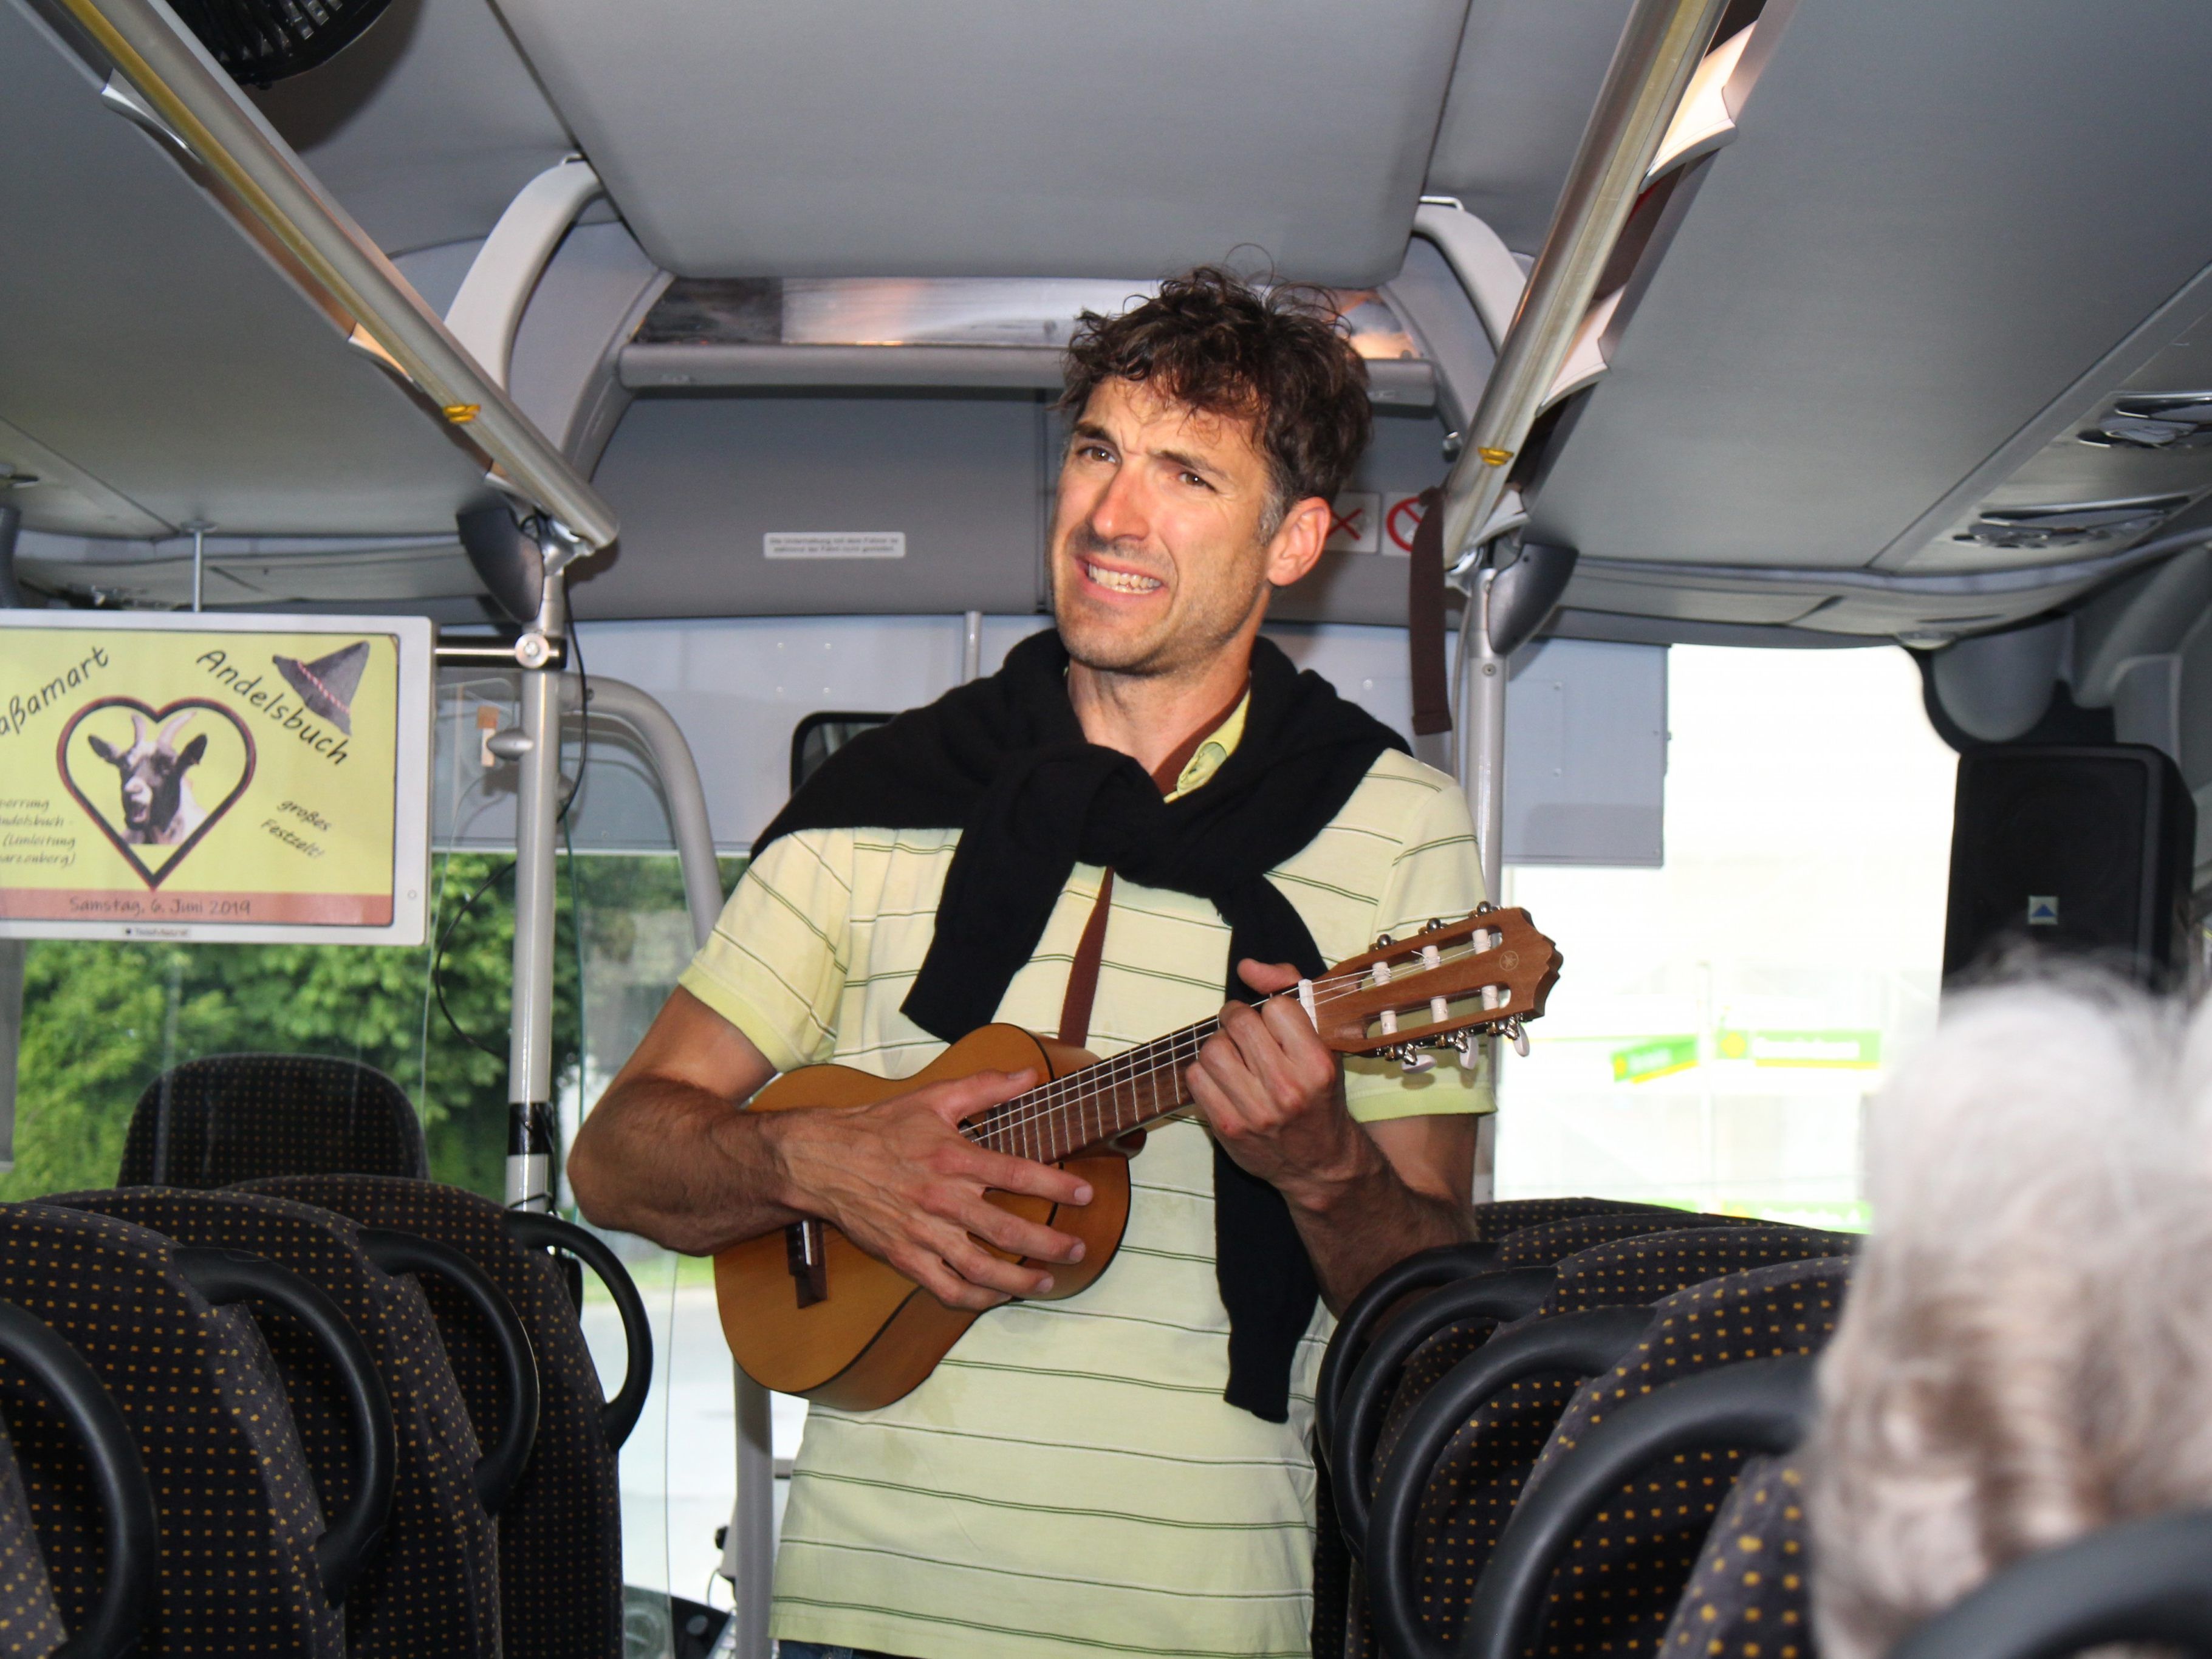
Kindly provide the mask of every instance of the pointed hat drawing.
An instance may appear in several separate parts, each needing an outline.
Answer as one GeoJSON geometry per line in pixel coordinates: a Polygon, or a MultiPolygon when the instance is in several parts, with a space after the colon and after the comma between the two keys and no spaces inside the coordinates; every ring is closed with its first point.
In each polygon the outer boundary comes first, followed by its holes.
{"type": "Polygon", "coordinates": [[[276,653],[271,656],[275,667],[312,710],[336,724],[342,732],[350,736],[349,701],[356,691],[369,654],[368,641],[358,641],[308,663],[276,653]]]}

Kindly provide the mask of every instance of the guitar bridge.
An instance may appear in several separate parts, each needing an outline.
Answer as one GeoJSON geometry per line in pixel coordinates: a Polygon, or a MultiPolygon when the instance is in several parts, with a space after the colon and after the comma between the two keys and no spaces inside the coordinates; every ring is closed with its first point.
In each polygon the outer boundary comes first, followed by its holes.
{"type": "Polygon", "coordinates": [[[826,1244],[823,1221],[813,1218],[788,1224],[784,1230],[787,1267],[794,1283],[798,1307],[804,1309],[828,1299],[826,1244]]]}

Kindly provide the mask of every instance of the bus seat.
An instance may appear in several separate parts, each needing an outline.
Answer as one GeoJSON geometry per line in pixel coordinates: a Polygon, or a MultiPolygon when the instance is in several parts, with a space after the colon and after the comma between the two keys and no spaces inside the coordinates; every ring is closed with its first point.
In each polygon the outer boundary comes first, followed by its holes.
{"type": "MultiPolygon", "coordinates": [[[[1564,1372],[1524,1377],[1483,1401],[1471,1411],[1430,1470],[1418,1534],[1417,1571],[1448,1606],[1454,1591],[1470,1593],[1526,1480],[1584,1378],[1564,1372]]],[[[1578,1252],[1558,1263],[1555,1289],[1527,1325],[1583,1311],[1645,1305],[1714,1279],[1767,1266],[1849,1255],[1856,1237],[1778,1224],[1697,1227],[1619,1239],[1578,1252]]],[[[1380,1474],[1391,1465],[1416,1407],[1453,1369],[1442,1361],[1468,1350],[1445,1330],[1409,1356],[1378,1435],[1371,1468],[1380,1474]]],[[[1345,1653],[1364,1656],[1374,1651],[1374,1633],[1362,1626],[1370,1610],[1363,1595],[1353,1601],[1345,1653]]]]}
{"type": "MultiPolygon", "coordinates": [[[[143,1659],[226,1659],[248,1650],[271,1659],[339,1659],[344,1650],[341,1611],[325,1594],[316,1548],[325,1523],[276,1373],[256,1323],[243,1309],[216,1304],[188,1279],[179,1248],[154,1231],[110,1218],[33,1203],[0,1205],[0,1296],[54,1328],[105,1382],[129,1426],[160,1503],[161,1569],[152,1615],[135,1651],[143,1659]]],[[[104,1562],[100,1509],[69,1428],[47,1402],[11,1375],[0,1375],[0,1397],[65,1626],[78,1629],[96,1601],[104,1562]]]]}
{"type": "Polygon", "coordinates": [[[426,1179],[428,1168],[421,1124],[405,1093],[383,1072],[349,1059],[304,1054],[234,1054],[202,1057],[173,1067],[151,1083],[139,1098],[129,1127],[117,1185],[212,1188],[264,1176],[296,1174],[354,1173],[426,1179]]]}
{"type": "MultiPolygon", "coordinates": [[[[256,1180],[241,1187],[331,1210],[365,1226],[402,1230],[449,1246],[471,1259],[512,1302],[536,1353],[541,1401],[536,1449],[500,1517],[503,1636],[507,1653],[532,1659],[620,1659],[623,1652],[621,1528],[616,1454],[603,1425],[604,1395],[568,1292],[550,1257],[514,1241],[501,1206],[465,1190],[429,1182],[363,1176],[320,1174],[256,1180]]],[[[448,1288],[434,1282],[424,1285],[463,1392],[478,1423],[493,1420],[500,1391],[498,1358],[474,1317],[448,1288]]]]}
{"type": "MultiPolygon", "coordinates": [[[[1606,1509],[1607,1520],[1584,1528],[1560,1559],[1533,1650],[1541,1659],[1558,1659],[1598,1646],[1613,1659],[1654,1654],[1692,1576],[1711,1522],[1745,1460],[1743,1451],[1727,1449],[1679,1455],[1637,1476],[1606,1509]]],[[[1624,1406],[1680,1378],[1758,1358],[1819,1353],[1832,1334],[1842,1308],[1850,1264],[1846,1257],[1825,1257],[1757,1268],[1680,1291],[1655,1304],[1650,1334],[1613,1371],[1582,1385],[1550,1437],[1522,1490],[1532,1493],[1598,1427],[1624,1406]]],[[[1463,1598],[1431,1593],[1425,1610],[1440,1634],[1466,1610],[1463,1598]]],[[[1411,1469],[1386,1471],[1385,1480],[1419,1478],[1411,1469]]]]}
{"type": "Polygon", "coordinates": [[[0,1632],[11,1658],[45,1659],[63,1644],[66,1633],[58,1609],[4,1422],[0,1422],[0,1632]]]}
{"type": "Polygon", "coordinates": [[[1716,1518],[1687,1587],[1661,1641],[1658,1659],[1814,1659],[1811,1629],[1809,1544],[1803,1504],[1803,1473],[1794,1457],[1760,1457],[1746,1462],[1716,1518]]]}
{"type": "MultiPolygon", "coordinates": [[[[386,1273],[370,1259],[356,1224],[327,1210],[261,1194],[136,1188],[46,1197],[40,1203],[102,1214],[158,1231],[177,1243],[238,1249],[268,1257],[301,1274],[333,1299],[374,1355],[392,1400],[397,1459],[392,1511],[383,1547],[348,1591],[345,1638],[350,1659],[408,1659],[433,1651],[458,1659],[496,1659],[501,1651],[497,1533],[474,1480],[483,1453],[424,1294],[414,1278],[386,1273]]],[[[264,1327],[318,1491],[340,1503],[352,1495],[352,1452],[345,1404],[327,1357],[298,1329],[276,1320],[264,1327]]]]}
{"type": "Polygon", "coordinates": [[[1474,1237],[1479,1240],[1497,1240],[1520,1231],[1588,1215],[1650,1211],[1662,1206],[1598,1198],[1570,1196],[1502,1200],[1474,1206],[1474,1237]]]}
{"type": "Polygon", "coordinates": [[[53,1593],[24,1485],[4,1421],[0,1421],[0,1640],[9,1656],[42,1659],[66,1649],[64,1659],[119,1659],[136,1646],[153,1604],[159,1528],[153,1492],[131,1429],[100,1379],[52,1328],[20,1307],[0,1304],[0,1361],[29,1380],[72,1432],[100,1503],[103,1560],[100,1585],[87,1615],[65,1629],[53,1593]]]}

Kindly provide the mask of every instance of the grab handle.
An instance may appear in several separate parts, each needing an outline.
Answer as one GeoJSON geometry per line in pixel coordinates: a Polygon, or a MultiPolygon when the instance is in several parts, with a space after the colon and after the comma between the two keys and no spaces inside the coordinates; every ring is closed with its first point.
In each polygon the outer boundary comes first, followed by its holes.
{"type": "Polygon", "coordinates": [[[1316,1408],[1318,1443],[1326,1450],[1332,1439],[1340,1395],[1360,1356],[1382,1320],[1406,1296],[1495,1268],[1501,1247],[1491,1242],[1461,1242],[1429,1248],[1382,1269],[1352,1300],[1339,1322],[1324,1353],[1316,1381],[1316,1408]]]}
{"type": "Polygon", "coordinates": [[[540,1413],[540,1381],[532,1347],[511,1302],[468,1256],[449,1246],[412,1233],[390,1229],[363,1227],[357,1233],[362,1248],[376,1267],[388,1273],[427,1273],[444,1279],[473,1308],[489,1330],[499,1364],[505,1406],[493,1443],[481,1454],[472,1481],[480,1504],[488,1515],[499,1513],[525,1471],[534,1448],[540,1413]]]}
{"type": "Polygon", "coordinates": [[[614,1300],[621,1317],[626,1344],[626,1368],[621,1389],[601,1407],[600,1425],[611,1449],[618,1451],[629,1437],[643,1410],[650,1388],[653,1358],[653,1338],[644,1304],[629,1274],[611,1249],[593,1233],[556,1217],[532,1212],[510,1211],[506,1214],[509,1234],[523,1245],[563,1251],[581,1260],[601,1279],[614,1300]]]}
{"type": "Polygon", "coordinates": [[[1356,1555],[1363,1551],[1373,1481],[1373,1455],[1384,1417],[1407,1360],[1423,1342],[1453,1324],[1482,1317],[1503,1323],[1535,1313],[1556,1285],[1556,1274],[1550,1267],[1501,1270],[1462,1279],[1431,1292],[1389,1325],[1362,1358],[1343,1393],[1334,1437],[1328,1446],[1332,1489],[1346,1543],[1356,1555]]]}
{"type": "Polygon", "coordinates": [[[117,1659],[134,1644],[155,1605],[159,1523],[150,1486],[137,1442],[101,1379],[67,1342],[32,1314],[12,1304],[0,1304],[0,1353],[21,1366],[58,1408],[85,1449],[105,1527],[106,1576],[89,1615],[55,1652],[52,1659],[117,1659]]]}
{"type": "Polygon", "coordinates": [[[395,1431],[389,1397],[368,1350],[333,1300],[304,1278],[263,1257],[230,1249],[183,1246],[173,1252],[179,1272],[210,1302],[219,1306],[250,1300],[266,1303],[300,1322],[333,1364],[346,1401],[354,1442],[354,1497],[340,1513],[326,1516],[326,1527],[314,1550],[323,1595],[333,1605],[339,1603],[380,1543],[391,1509],[396,1471],[395,1431]]]}

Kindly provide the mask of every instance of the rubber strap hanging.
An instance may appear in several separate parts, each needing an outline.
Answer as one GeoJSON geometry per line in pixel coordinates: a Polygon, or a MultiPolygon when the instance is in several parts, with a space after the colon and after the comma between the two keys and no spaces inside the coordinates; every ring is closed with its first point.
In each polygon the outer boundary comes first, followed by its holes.
{"type": "Polygon", "coordinates": [[[1434,486],[1420,494],[1423,513],[1410,550],[1407,583],[1407,627],[1413,709],[1411,726],[1416,736],[1444,732],[1452,730],[1444,631],[1445,590],[1443,543],[1443,491],[1434,486]]]}

